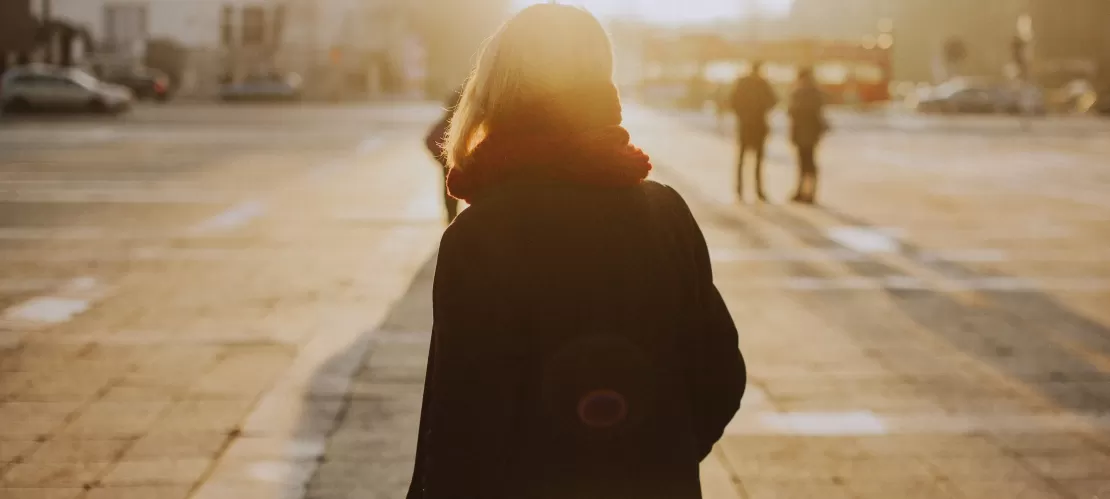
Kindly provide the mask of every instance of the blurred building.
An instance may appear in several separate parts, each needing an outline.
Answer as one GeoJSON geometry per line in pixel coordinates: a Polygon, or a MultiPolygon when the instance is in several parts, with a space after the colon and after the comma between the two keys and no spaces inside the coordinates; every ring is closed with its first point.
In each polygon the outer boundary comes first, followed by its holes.
{"type": "Polygon", "coordinates": [[[408,78],[422,75],[404,66],[419,58],[419,54],[414,55],[412,30],[408,26],[404,0],[131,0],[52,0],[54,17],[88,26],[93,38],[100,41],[93,62],[102,65],[124,65],[144,62],[149,45],[154,41],[179,45],[188,54],[181,79],[181,93],[203,96],[215,95],[221,82],[242,80],[260,73],[299,73],[305,83],[306,96],[332,99],[357,98],[400,92],[423,83],[409,83],[408,78]]]}
{"type": "Polygon", "coordinates": [[[93,39],[88,29],[81,24],[53,16],[50,2],[43,0],[0,0],[0,74],[8,67],[33,62],[38,62],[65,65],[80,65],[93,46],[93,39]]]}
{"type": "Polygon", "coordinates": [[[882,22],[891,22],[895,36],[894,59],[895,79],[921,81],[942,79],[955,73],[973,76],[1003,77],[1014,60],[1013,40],[1017,33],[1018,20],[1027,14],[1031,20],[1035,37],[1032,49],[1034,65],[1049,66],[1063,60],[1106,61],[1110,16],[1110,3],[1106,0],[1003,0],[981,1],[955,0],[845,0],[834,2],[823,0],[795,0],[791,17],[792,31],[799,36],[846,39],[873,36],[882,22]],[[967,48],[967,57],[955,67],[945,64],[941,51],[947,40],[959,39],[967,48]]]}
{"type": "Polygon", "coordinates": [[[9,0],[0,2],[0,74],[8,67],[16,65],[33,49],[38,22],[31,14],[30,0],[9,0]]]}

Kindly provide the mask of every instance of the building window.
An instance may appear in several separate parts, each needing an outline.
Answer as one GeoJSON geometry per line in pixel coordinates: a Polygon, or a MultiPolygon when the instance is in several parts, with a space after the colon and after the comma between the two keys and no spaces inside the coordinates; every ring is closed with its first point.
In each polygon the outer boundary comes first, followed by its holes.
{"type": "Polygon", "coordinates": [[[232,6],[225,5],[222,9],[221,14],[221,42],[224,47],[230,47],[235,44],[234,35],[234,10],[232,6]]]}
{"type": "Polygon", "coordinates": [[[242,40],[244,45],[258,45],[264,43],[266,28],[265,10],[261,7],[245,7],[242,12],[242,40]]]}
{"type": "Polygon", "coordinates": [[[110,4],[104,6],[105,35],[104,40],[107,46],[112,49],[126,49],[132,47],[138,42],[143,42],[148,38],[147,11],[146,5],[130,4],[110,4]]]}

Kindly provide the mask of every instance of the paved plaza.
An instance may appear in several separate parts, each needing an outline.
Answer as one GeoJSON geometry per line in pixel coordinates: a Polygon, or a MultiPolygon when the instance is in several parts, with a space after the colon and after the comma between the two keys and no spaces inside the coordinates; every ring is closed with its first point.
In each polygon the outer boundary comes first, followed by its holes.
{"type": "MultiPolygon", "coordinates": [[[[123,118],[0,118],[0,499],[367,499],[403,497],[410,476],[431,321],[431,283],[441,222],[439,171],[423,149],[422,135],[438,115],[435,105],[295,106],[175,104],[143,107],[123,118]]],[[[736,202],[734,148],[728,126],[718,129],[711,116],[629,107],[625,124],[655,163],[654,179],[670,184],[687,198],[709,242],[716,280],[737,322],[750,376],[743,407],[702,469],[706,499],[849,498],[1110,499],[1110,155],[1110,125],[1086,118],[1036,120],[837,115],[819,160],[823,174],[818,207],[789,206],[795,161],[780,127],[769,148],[768,205],[736,202]]]]}

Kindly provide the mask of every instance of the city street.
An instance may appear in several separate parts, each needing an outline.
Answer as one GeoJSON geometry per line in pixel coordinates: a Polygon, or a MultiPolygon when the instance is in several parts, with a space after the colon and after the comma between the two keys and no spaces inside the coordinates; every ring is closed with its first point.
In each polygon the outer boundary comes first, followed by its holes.
{"type": "MultiPolygon", "coordinates": [[[[431,319],[431,282],[442,223],[439,168],[423,150],[423,134],[439,114],[435,104],[243,106],[179,103],[142,107],[123,117],[0,117],[0,499],[366,499],[403,497],[411,473],[431,319]]],[[[687,198],[709,242],[716,280],[736,320],[750,375],[743,407],[702,469],[706,499],[903,498],[1110,499],[1110,142],[1110,122],[1084,118],[1036,119],[920,116],[870,117],[838,112],[818,160],[823,172],[817,207],[790,206],[795,160],[780,123],[768,150],[768,205],[736,201],[734,146],[729,126],[717,130],[712,116],[628,107],[625,124],[655,163],[653,179],[672,185],[687,198]]]]}

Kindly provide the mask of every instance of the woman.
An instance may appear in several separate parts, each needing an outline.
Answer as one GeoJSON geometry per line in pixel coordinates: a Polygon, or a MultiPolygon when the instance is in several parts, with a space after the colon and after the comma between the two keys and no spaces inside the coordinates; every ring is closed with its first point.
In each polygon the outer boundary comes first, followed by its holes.
{"type": "Polygon", "coordinates": [[[645,180],[652,165],[623,130],[619,97],[611,79],[613,63],[609,40],[598,20],[582,9],[543,3],[523,10],[487,42],[452,120],[447,142],[450,193],[471,203],[443,234],[433,289],[434,323],[410,499],[455,499],[680,499],[700,497],[698,467],[738,408],[745,384],[745,370],[734,324],[713,283],[706,244],[683,199],[671,188],[645,180]]]}
{"type": "Polygon", "coordinates": [[[798,151],[799,165],[799,177],[797,191],[793,200],[800,203],[814,204],[817,186],[817,167],[815,159],[815,151],[821,138],[827,130],[827,124],[823,111],[823,97],[817,86],[811,68],[804,68],[799,71],[797,85],[792,95],[789,111],[792,122],[792,139],[798,151]]]}
{"type": "MultiPolygon", "coordinates": [[[[446,101],[445,113],[438,122],[434,125],[425,138],[425,147],[441,167],[444,182],[448,172],[447,156],[442,143],[448,130],[450,118],[461,98],[461,91],[454,91],[446,101]]],[[[443,197],[448,223],[452,222],[456,217],[458,212],[458,200],[449,194],[445,181],[443,187],[443,197]]]]}

